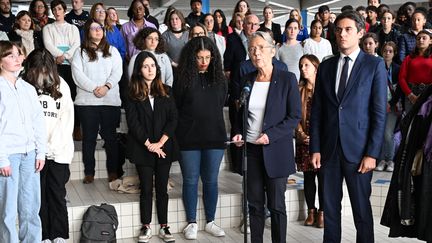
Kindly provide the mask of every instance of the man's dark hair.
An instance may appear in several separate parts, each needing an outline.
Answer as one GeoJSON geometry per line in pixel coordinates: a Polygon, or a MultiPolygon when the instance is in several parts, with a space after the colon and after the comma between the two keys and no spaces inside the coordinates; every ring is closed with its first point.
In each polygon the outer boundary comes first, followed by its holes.
{"type": "Polygon", "coordinates": [[[347,18],[352,20],[355,21],[355,25],[357,29],[357,31],[364,30],[365,28],[365,23],[362,16],[357,12],[355,11],[345,11],[338,15],[334,23],[337,28],[337,26],[338,22],[342,20],[347,18]]]}
{"type": "Polygon", "coordinates": [[[366,7],[366,11],[372,11],[376,13],[377,15],[378,13],[378,8],[374,6],[371,5],[371,6],[366,7]]]}
{"type": "Polygon", "coordinates": [[[353,6],[351,5],[346,5],[341,8],[341,12],[347,11],[348,10],[352,10],[350,11],[354,10],[353,6]]]}
{"type": "Polygon", "coordinates": [[[323,13],[325,11],[330,11],[329,7],[327,6],[329,5],[323,5],[319,7],[318,12],[319,13],[323,13]]]}
{"type": "Polygon", "coordinates": [[[366,7],[363,6],[359,6],[354,10],[358,12],[361,11],[366,11],[366,7]]]}
{"type": "Polygon", "coordinates": [[[190,3],[190,7],[193,3],[198,2],[201,4],[202,4],[202,1],[200,0],[191,0],[190,3]]]}

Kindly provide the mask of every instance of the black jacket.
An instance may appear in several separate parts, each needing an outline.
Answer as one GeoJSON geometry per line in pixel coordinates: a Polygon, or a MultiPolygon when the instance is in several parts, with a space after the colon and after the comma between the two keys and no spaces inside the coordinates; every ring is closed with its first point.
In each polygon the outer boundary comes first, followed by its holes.
{"type": "MultiPolygon", "coordinates": [[[[273,39],[275,40],[276,44],[282,44],[282,40],[281,25],[273,22],[272,23],[271,29],[273,34],[273,39]]],[[[261,23],[260,26],[261,27],[265,27],[265,23],[261,23]]]]}
{"type": "Polygon", "coordinates": [[[154,110],[152,110],[149,99],[142,101],[135,101],[129,98],[125,107],[128,127],[128,137],[126,153],[131,162],[135,164],[150,166],[154,166],[156,162],[160,163],[161,162],[169,163],[178,159],[178,147],[174,136],[177,123],[177,111],[174,100],[170,93],[169,97],[154,97],[154,110]],[[167,155],[165,159],[160,158],[158,159],[156,154],[148,151],[144,144],[147,139],[152,143],[158,142],[159,140],[165,133],[169,138],[164,145],[163,150],[167,155]]]}

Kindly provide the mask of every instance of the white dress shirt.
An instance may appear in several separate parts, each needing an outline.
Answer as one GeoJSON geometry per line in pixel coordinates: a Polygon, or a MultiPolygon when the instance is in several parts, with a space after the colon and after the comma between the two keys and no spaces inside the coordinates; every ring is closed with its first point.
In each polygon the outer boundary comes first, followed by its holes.
{"type": "MultiPolygon", "coordinates": [[[[338,67],[336,77],[335,88],[335,92],[337,96],[339,84],[343,66],[344,64],[344,59],[347,55],[340,53],[340,57],[338,63],[338,67]]],[[[350,58],[349,63],[348,70],[348,74],[346,84],[348,84],[351,72],[354,64],[359,54],[361,49],[359,48],[358,48],[349,55],[347,56],[350,58]]]]}

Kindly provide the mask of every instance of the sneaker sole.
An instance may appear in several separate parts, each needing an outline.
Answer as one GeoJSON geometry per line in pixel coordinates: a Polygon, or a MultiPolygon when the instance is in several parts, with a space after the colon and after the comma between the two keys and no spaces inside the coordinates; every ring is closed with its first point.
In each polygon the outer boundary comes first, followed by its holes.
{"type": "Polygon", "coordinates": [[[165,239],[165,237],[161,235],[159,235],[159,238],[163,240],[165,242],[175,242],[175,238],[169,239],[165,239]]]}
{"type": "Polygon", "coordinates": [[[152,237],[151,237],[147,240],[139,240],[138,238],[138,243],[145,243],[149,242],[152,237]]]}

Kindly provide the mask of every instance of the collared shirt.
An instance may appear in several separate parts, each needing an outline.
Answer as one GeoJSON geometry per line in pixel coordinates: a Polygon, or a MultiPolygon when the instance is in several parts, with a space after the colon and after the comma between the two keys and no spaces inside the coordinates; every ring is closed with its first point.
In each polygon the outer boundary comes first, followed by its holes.
{"type": "Polygon", "coordinates": [[[138,31],[146,27],[150,27],[156,29],[157,29],[155,25],[152,23],[144,19],[144,23],[142,27],[138,27],[133,20],[130,21],[124,24],[121,29],[121,32],[125,40],[127,48],[127,56],[129,59],[135,54],[139,53],[140,51],[135,46],[133,42],[133,40],[138,31]]]}
{"type": "MultiPolygon", "coordinates": [[[[336,74],[335,91],[337,95],[342,70],[344,63],[344,59],[347,55],[340,53],[340,57],[338,63],[337,76],[336,74]]],[[[359,48],[358,48],[349,55],[347,56],[351,59],[349,60],[348,73],[347,80],[346,84],[348,84],[350,75],[354,64],[359,54],[361,49],[359,48]]]]}

